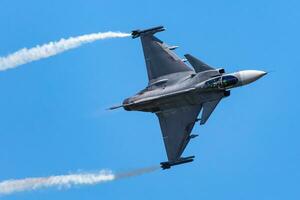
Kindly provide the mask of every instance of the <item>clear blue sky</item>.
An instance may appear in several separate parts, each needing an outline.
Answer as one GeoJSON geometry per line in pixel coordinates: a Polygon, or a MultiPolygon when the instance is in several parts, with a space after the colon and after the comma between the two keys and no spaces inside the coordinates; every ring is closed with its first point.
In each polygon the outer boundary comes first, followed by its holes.
{"type": "MultiPolygon", "coordinates": [[[[154,173],[94,186],[86,186],[62,191],[51,189],[21,193],[0,198],[8,200],[19,199],[41,199],[45,200],[64,199],[204,199],[243,199],[247,200],[258,199],[274,200],[285,199],[293,200],[300,199],[300,178],[299,77],[300,71],[299,40],[300,2],[295,0],[283,1],[276,0],[230,1],[115,1],[81,0],[69,1],[53,0],[49,1],[29,0],[0,0],[0,55],[5,55],[23,47],[29,47],[66,37],[101,31],[115,30],[126,31],[158,25],[164,25],[168,30],[157,35],[168,44],[181,46],[176,52],[181,56],[185,53],[190,53],[214,66],[223,67],[229,72],[244,69],[259,69],[274,72],[251,85],[233,90],[231,96],[221,102],[205,126],[195,126],[193,133],[201,134],[186,149],[185,155],[196,155],[196,159],[193,163],[176,167],[168,171],[158,171],[154,173]]],[[[119,172],[155,164],[167,160],[158,122],[154,115],[145,113],[120,111],[108,112],[104,109],[119,102],[146,86],[147,78],[140,41],[127,38],[96,42],[51,58],[42,60],[0,73],[0,180],[38,176],[46,176],[73,172],[106,168],[119,172]]]]}

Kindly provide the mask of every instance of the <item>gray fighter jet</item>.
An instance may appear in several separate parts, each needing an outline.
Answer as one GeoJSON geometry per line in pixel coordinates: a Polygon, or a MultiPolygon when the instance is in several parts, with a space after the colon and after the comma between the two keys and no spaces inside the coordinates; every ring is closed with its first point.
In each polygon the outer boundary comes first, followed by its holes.
{"type": "Polygon", "coordinates": [[[109,108],[114,109],[122,107],[128,111],[139,111],[155,113],[159,120],[168,160],[167,162],[161,162],[161,168],[167,169],[174,165],[192,162],[195,156],[182,157],[182,153],[192,138],[198,136],[191,133],[195,123],[200,121],[200,125],[205,124],[213,111],[221,100],[225,97],[230,96],[230,89],[248,84],[255,81],[268,73],[256,70],[247,70],[231,73],[225,73],[225,69],[215,69],[189,54],[186,54],[184,59],[179,58],[173,51],[178,46],[169,46],[154,36],[155,33],[166,30],[163,26],[159,26],[145,30],[136,30],[132,31],[132,38],[140,37],[142,44],[147,70],[149,82],[146,88],[131,97],[124,100],[122,105],[109,108]],[[185,60],[189,62],[193,68],[185,64],[185,60]],[[200,119],[197,117],[202,110],[200,119]]]}

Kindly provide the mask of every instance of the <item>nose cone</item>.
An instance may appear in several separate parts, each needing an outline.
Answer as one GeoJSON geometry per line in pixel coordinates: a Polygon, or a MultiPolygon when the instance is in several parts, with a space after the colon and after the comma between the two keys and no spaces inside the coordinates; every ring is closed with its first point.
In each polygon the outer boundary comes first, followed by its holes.
{"type": "Polygon", "coordinates": [[[240,71],[239,74],[239,78],[241,82],[242,85],[245,85],[253,82],[257,80],[267,74],[267,72],[256,70],[243,70],[245,71],[240,71]]]}

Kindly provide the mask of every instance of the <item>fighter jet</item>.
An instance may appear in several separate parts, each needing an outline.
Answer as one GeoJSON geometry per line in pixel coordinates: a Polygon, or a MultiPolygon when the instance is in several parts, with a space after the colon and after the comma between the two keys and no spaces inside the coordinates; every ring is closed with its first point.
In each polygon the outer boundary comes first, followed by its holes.
{"type": "Polygon", "coordinates": [[[215,68],[206,64],[192,55],[188,54],[184,55],[186,59],[179,58],[173,51],[178,46],[169,46],[153,35],[166,29],[162,26],[156,27],[144,30],[136,30],[132,31],[132,38],[136,38],[140,37],[142,45],[148,76],[148,83],[147,87],[131,97],[124,100],[122,105],[109,108],[114,109],[122,107],[127,111],[138,111],[154,113],[158,117],[167,155],[168,161],[159,163],[163,169],[168,169],[172,166],[194,161],[194,156],[182,157],[183,153],[190,140],[198,136],[191,133],[195,123],[199,121],[201,126],[205,124],[220,101],[224,98],[230,96],[230,89],[246,85],[255,81],[267,74],[266,72],[255,70],[245,70],[227,74],[223,68],[215,68]],[[189,62],[191,67],[185,64],[185,60],[189,62]],[[197,117],[201,111],[201,118],[197,117]]]}

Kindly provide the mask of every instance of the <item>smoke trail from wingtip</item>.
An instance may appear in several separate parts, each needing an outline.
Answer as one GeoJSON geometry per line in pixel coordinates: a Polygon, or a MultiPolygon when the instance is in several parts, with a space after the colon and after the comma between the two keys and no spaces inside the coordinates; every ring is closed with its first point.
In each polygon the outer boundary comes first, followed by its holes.
{"type": "Polygon", "coordinates": [[[137,176],[148,173],[155,171],[161,168],[160,166],[154,166],[150,167],[142,168],[131,171],[128,172],[115,174],[115,179],[121,179],[130,177],[137,176]]]}
{"type": "Polygon", "coordinates": [[[102,170],[96,173],[87,173],[75,174],[55,176],[45,177],[32,178],[28,178],[16,180],[7,180],[0,183],[0,195],[6,195],[18,192],[25,191],[36,190],[38,189],[51,187],[66,188],[77,185],[90,185],[104,182],[111,181],[115,179],[115,175],[110,171],[102,170]]]}
{"type": "Polygon", "coordinates": [[[94,173],[81,173],[55,176],[43,177],[7,180],[0,182],[0,195],[7,195],[12,194],[17,192],[37,190],[40,189],[53,187],[62,188],[69,188],[76,185],[91,185],[98,184],[119,179],[122,179],[134,176],[142,175],[143,174],[153,172],[161,167],[156,166],[154,167],[143,168],[124,173],[116,174],[109,170],[102,170],[98,172],[94,173]]]}
{"type": "Polygon", "coordinates": [[[38,45],[30,49],[24,48],[9,55],[4,57],[0,57],[0,72],[8,69],[14,68],[18,66],[44,58],[50,57],[71,49],[76,48],[82,45],[82,44],[89,43],[99,40],[112,38],[116,38],[127,37],[131,35],[127,33],[117,32],[112,32],[110,31],[108,32],[88,34],[76,37],[71,37],[67,39],[60,39],[59,41],[51,42],[47,44],[42,45],[38,45]]]}

